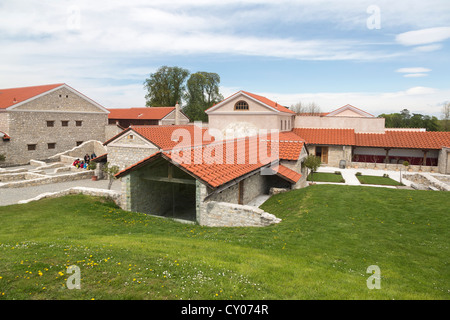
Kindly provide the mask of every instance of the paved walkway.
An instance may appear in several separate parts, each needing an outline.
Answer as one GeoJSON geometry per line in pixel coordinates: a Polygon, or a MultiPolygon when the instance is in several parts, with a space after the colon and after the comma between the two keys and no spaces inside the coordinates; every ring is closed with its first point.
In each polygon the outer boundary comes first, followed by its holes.
{"type": "MultiPolygon", "coordinates": [[[[84,187],[104,189],[108,189],[108,180],[103,180],[93,181],[89,179],[88,179],[74,181],[48,184],[30,187],[16,188],[0,188],[0,206],[16,204],[21,200],[27,200],[36,197],[41,194],[49,192],[55,192],[60,191],[74,187],[84,187]]],[[[121,182],[117,180],[113,182],[111,189],[119,191],[121,190],[121,182]]]]}
{"type": "MultiPolygon", "coordinates": [[[[353,168],[343,169],[335,167],[320,167],[316,172],[328,172],[333,173],[336,171],[340,171],[342,175],[345,180],[345,183],[339,183],[337,184],[354,185],[362,185],[359,181],[355,175],[358,171],[359,172],[364,175],[381,176],[388,174],[390,178],[396,181],[400,181],[400,171],[395,171],[379,169],[369,169],[359,168],[357,169],[353,168]]],[[[402,182],[406,187],[411,187],[412,182],[403,178],[402,177],[402,182]]],[[[375,185],[363,185],[365,186],[374,186],[390,188],[396,188],[395,186],[375,185]]],[[[406,173],[402,170],[402,174],[406,173]]],[[[323,183],[328,183],[327,181],[323,183]]],[[[318,184],[321,182],[317,182],[318,184]]]]}

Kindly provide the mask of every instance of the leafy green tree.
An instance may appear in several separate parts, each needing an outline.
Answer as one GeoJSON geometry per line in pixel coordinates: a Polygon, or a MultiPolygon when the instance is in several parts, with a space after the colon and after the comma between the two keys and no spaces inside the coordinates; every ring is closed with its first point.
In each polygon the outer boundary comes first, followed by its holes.
{"type": "Polygon", "coordinates": [[[144,86],[147,90],[146,99],[146,106],[150,107],[173,106],[177,103],[181,103],[185,90],[185,82],[190,73],[189,70],[178,67],[174,67],[162,66],[148,78],[144,82],[144,86]]]}
{"type": "Polygon", "coordinates": [[[318,168],[321,164],[321,158],[312,154],[307,156],[303,163],[303,165],[307,168],[311,170],[311,180],[313,183],[313,174],[318,168]]]}
{"type": "Polygon", "coordinates": [[[110,190],[112,185],[112,184],[116,178],[115,176],[119,171],[119,167],[117,166],[110,166],[110,164],[108,161],[103,167],[103,171],[107,176],[109,180],[108,186],[108,190],[110,190]]]}
{"type": "Polygon", "coordinates": [[[217,73],[201,72],[197,72],[190,75],[186,85],[186,95],[185,93],[186,106],[182,111],[193,121],[207,121],[208,117],[204,111],[224,98],[219,91],[220,77],[217,73]]]}

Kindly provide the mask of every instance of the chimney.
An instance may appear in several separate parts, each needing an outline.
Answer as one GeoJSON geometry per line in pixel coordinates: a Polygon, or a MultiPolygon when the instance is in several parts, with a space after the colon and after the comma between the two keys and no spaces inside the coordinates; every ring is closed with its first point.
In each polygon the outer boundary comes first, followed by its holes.
{"type": "Polygon", "coordinates": [[[175,106],[175,125],[179,125],[180,124],[179,113],[180,113],[178,101],[175,106]]]}

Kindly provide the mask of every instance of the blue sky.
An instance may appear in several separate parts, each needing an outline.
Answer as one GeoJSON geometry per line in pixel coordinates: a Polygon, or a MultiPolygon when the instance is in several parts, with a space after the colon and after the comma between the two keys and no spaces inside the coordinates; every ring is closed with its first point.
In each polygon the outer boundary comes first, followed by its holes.
{"type": "Polygon", "coordinates": [[[241,89],[265,96],[286,106],[299,102],[306,103],[315,102],[324,111],[330,111],[348,103],[376,115],[385,112],[398,112],[404,108],[416,113],[439,115],[443,104],[450,100],[450,4],[448,0],[400,1],[260,0],[239,1],[231,0],[212,1],[202,0],[145,1],[141,0],[115,1],[46,1],[0,0],[0,75],[0,88],[65,82],[108,108],[145,106],[143,83],[146,77],[163,65],[184,67],[193,73],[199,71],[217,72],[221,77],[221,92],[226,97],[241,89]]]}

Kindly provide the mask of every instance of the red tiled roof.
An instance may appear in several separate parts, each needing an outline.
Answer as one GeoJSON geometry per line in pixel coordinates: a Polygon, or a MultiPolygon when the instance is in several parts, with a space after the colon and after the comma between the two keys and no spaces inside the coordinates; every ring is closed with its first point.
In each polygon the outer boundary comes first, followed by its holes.
{"type": "Polygon", "coordinates": [[[259,169],[277,160],[278,156],[276,149],[271,151],[268,145],[265,154],[263,149],[260,155],[260,147],[266,147],[256,139],[246,138],[227,140],[195,148],[184,149],[177,152],[170,152],[166,154],[171,160],[201,180],[207,183],[214,188],[259,169]]]}
{"type": "Polygon", "coordinates": [[[262,103],[274,108],[279,111],[288,113],[295,114],[295,112],[286,107],[279,104],[265,97],[241,90],[228,97],[216,104],[205,110],[206,111],[210,110],[211,109],[234,96],[240,93],[243,93],[261,102],[262,103]]]}
{"type": "Polygon", "coordinates": [[[103,144],[106,145],[131,130],[137,133],[161,149],[168,150],[177,147],[188,147],[196,145],[200,145],[210,143],[214,141],[213,137],[209,135],[206,128],[201,128],[195,125],[163,125],[159,126],[144,125],[140,126],[131,126],[113,137],[103,144]]]}
{"type": "Polygon", "coordinates": [[[174,107],[146,107],[142,108],[130,108],[112,109],[108,109],[110,112],[107,119],[131,119],[154,120],[160,120],[166,116],[176,108],[174,107]]]}
{"type": "Polygon", "coordinates": [[[301,174],[282,165],[279,165],[272,169],[276,172],[277,175],[282,177],[291,182],[294,183],[298,182],[302,175],[301,174]]]}
{"type": "Polygon", "coordinates": [[[398,148],[427,149],[440,149],[445,146],[450,144],[450,132],[440,132],[396,131],[385,131],[385,134],[365,133],[355,133],[356,140],[355,142],[356,146],[375,147],[398,148]]]}
{"type": "Polygon", "coordinates": [[[280,132],[278,137],[278,141],[275,140],[275,138],[269,135],[268,140],[269,146],[277,142],[279,146],[279,159],[286,160],[298,160],[304,145],[304,140],[291,131],[289,132],[280,132]]]}
{"type": "Polygon", "coordinates": [[[355,145],[355,134],[354,129],[338,129],[316,128],[294,128],[293,131],[294,133],[305,140],[307,144],[315,144],[338,145],[355,145]]]}
{"type": "Polygon", "coordinates": [[[243,91],[242,92],[254,98],[267,105],[271,106],[271,107],[276,109],[279,111],[295,114],[295,112],[269,99],[265,97],[254,94],[249,92],[243,91]]]}
{"type": "MultiPolygon", "coordinates": [[[[221,141],[194,147],[157,153],[123,170],[116,175],[118,177],[124,176],[129,172],[140,167],[161,156],[172,162],[198,179],[206,183],[214,189],[233,180],[275,163],[278,159],[279,149],[270,150],[275,146],[262,143],[255,137],[248,137],[238,139],[221,141]],[[267,148],[265,153],[261,148],[267,148]]],[[[279,176],[293,183],[297,182],[301,175],[281,165],[277,165],[276,169],[279,176]]],[[[303,147],[303,142],[298,141],[303,147]]]]}
{"type": "Polygon", "coordinates": [[[65,84],[61,83],[59,84],[55,84],[36,86],[16,88],[4,89],[0,89],[0,109],[5,109],[12,106],[16,104],[27,100],[41,94],[61,86],[65,84]]]}

